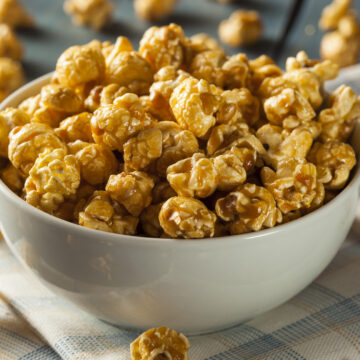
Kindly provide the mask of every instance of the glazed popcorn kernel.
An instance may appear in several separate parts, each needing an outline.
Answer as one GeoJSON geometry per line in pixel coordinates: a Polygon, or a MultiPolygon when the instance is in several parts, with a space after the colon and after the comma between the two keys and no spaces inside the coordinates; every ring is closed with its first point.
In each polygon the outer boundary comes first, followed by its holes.
{"type": "Polygon", "coordinates": [[[150,85],[153,81],[153,73],[150,64],[136,52],[132,50],[126,50],[127,46],[125,47],[123,43],[126,41],[123,37],[119,37],[113,49],[106,59],[106,78],[105,80],[107,84],[115,83],[121,86],[125,86],[132,92],[134,92],[140,95],[148,93],[150,85]]]}
{"type": "Polygon", "coordinates": [[[0,171],[0,176],[3,182],[14,192],[20,194],[23,188],[24,184],[24,179],[20,173],[12,164],[8,164],[5,168],[0,171]]]}
{"type": "Polygon", "coordinates": [[[96,185],[105,183],[108,179],[110,175],[116,173],[118,166],[118,162],[115,156],[111,150],[104,145],[96,144],[88,144],[83,148],[74,154],[80,166],[81,174],[82,179],[91,185],[96,185]]]}
{"type": "Polygon", "coordinates": [[[134,9],[137,16],[142,19],[150,21],[156,21],[168,16],[172,13],[176,4],[177,0],[134,0],[134,9]]]}
{"type": "Polygon", "coordinates": [[[73,142],[79,140],[86,142],[93,142],[90,122],[91,120],[92,114],[87,112],[83,112],[78,114],[65,118],[59,125],[55,130],[56,135],[66,143],[73,142]]]}
{"type": "Polygon", "coordinates": [[[94,113],[91,122],[92,135],[96,143],[107,145],[112,150],[116,150],[123,151],[123,146],[126,141],[140,131],[150,127],[153,125],[154,121],[148,114],[146,114],[139,99],[135,94],[128,93],[116,99],[116,103],[99,107],[94,113]]]}
{"type": "Polygon", "coordinates": [[[265,228],[269,228],[275,226],[277,222],[281,222],[282,217],[280,211],[276,208],[276,203],[273,196],[266,188],[247,183],[238,187],[236,191],[230,193],[226,196],[216,201],[216,212],[219,217],[229,225],[230,233],[234,235],[254,231],[258,231],[265,228]]]}
{"type": "Polygon", "coordinates": [[[230,46],[235,47],[246,45],[250,45],[258,41],[262,33],[263,28],[261,19],[259,13],[255,11],[237,10],[231,14],[231,15],[228,19],[224,20],[220,23],[218,31],[220,39],[225,43],[230,46]]]}
{"type": "Polygon", "coordinates": [[[160,225],[166,234],[174,238],[183,238],[187,239],[196,238],[213,237],[215,230],[216,215],[212,212],[199,200],[198,200],[191,197],[177,196],[169,199],[164,203],[159,214],[160,225]]]}
{"type": "Polygon", "coordinates": [[[215,114],[219,106],[219,89],[204,80],[198,80],[193,78],[186,79],[174,89],[170,99],[170,105],[176,120],[183,129],[187,129],[193,132],[195,136],[201,138],[205,137],[209,130],[215,125],[216,121],[215,114]]]}
{"type": "Polygon", "coordinates": [[[151,27],[145,32],[140,42],[139,52],[141,56],[149,62],[154,72],[167,65],[171,65],[177,68],[183,63],[184,57],[183,45],[185,38],[182,28],[175,24],[169,24],[171,25],[160,27],[151,27]]]}
{"type": "Polygon", "coordinates": [[[23,175],[28,175],[30,170],[38,156],[44,152],[50,152],[56,149],[62,149],[66,152],[66,146],[56,135],[53,129],[45,124],[35,123],[30,123],[25,125],[16,127],[9,133],[9,142],[8,155],[11,162],[23,175]]]}
{"type": "Polygon", "coordinates": [[[80,26],[84,25],[88,25],[95,29],[99,29],[103,27],[109,20],[111,16],[111,12],[113,11],[113,5],[110,1],[106,0],[66,0],[64,4],[64,11],[72,16],[73,23],[80,26]]]}
{"type": "Polygon", "coordinates": [[[198,46],[202,49],[224,51],[220,45],[217,40],[205,33],[197,33],[199,34],[192,35],[189,39],[192,45],[197,46],[198,46]]]}
{"type": "Polygon", "coordinates": [[[80,170],[76,158],[72,155],[68,155],[64,149],[56,149],[50,152],[46,152],[39,155],[29,173],[29,176],[25,183],[25,200],[32,205],[37,207],[47,212],[51,213],[56,210],[61,203],[65,201],[65,197],[75,193],[80,184],[80,170]]]}
{"type": "Polygon", "coordinates": [[[260,106],[259,102],[257,98],[253,96],[249,90],[245,88],[229,90],[223,92],[220,97],[220,102],[219,109],[216,115],[216,119],[217,123],[235,124],[239,122],[244,122],[251,126],[255,124],[259,120],[260,106]]]}
{"type": "Polygon", "coordinates": [[[26,113],[21,110],[13,108],[8,108],[0,112],[0,157],[8,157],[9,134],[11,130],[17,126],[25,125],[30,122],[30,118],[26,113]]]}
{"type": "Polygon", "coordinates": [[[338,24],[342,17],[344,17],[349,10],[352,2],[352,0],[333,0],[330,4],[323,9],[319,23],[319,27],[323,30],[329,30],[337,28],[338,24]]]}
{"type": "Polygon", "coordinates": [[[319,182],[323,183],[326,189],[334,190],[343,188],[349,178],[351,169],[356,165],[356,157],[353,148],[348,144],[337,141],[330,141],[324,144],[316,142],[312,148],[308,156],[308,160],[315,164],[317,169],[317,178],[319,182]]]}
{"type": "Polygon", "coordinates": [[[79,225],[97,230],[122,234],[131,235],[135,235],[138,222],[138,219],[128,214],[126,210],[120,205],[115,202],[106,191],[95,191],[88,201],[84,205],[83,210],[79,212],[79,225]]]}
{"type": "Polygon", "coordinates": [[[163,181],[156,183],[152,191],[152,203],[155,204],[166,201],[167,200],[171,197],[176,196],[176,192],[175,192],[167,181],[163,181]]]}
{"type": "Polygon", "coordinates": [[[154,181],[150,176],[143,172],[137,171],[131,172],[123,172],[117,175],[111,175],[106,185],[105,189],[110,195],[112,199],[124,206],[131,215],[135,216],[139,216],[143,209],[149,205],[152,201],[151,192],[154,186],[154,181]]]}
{"type": "Polygon", "coordinates": [[[217,172],[212,161],[200,153],[196,153],[190,158],[181,160],[174,164],[169,166],[167,170],[167,179],[172,188],[176,191],[178,195],[194,197],[195,196],[202,198],[208,197],[216,190],[217,184],[217,172]]]}
{"type": "Polygon", "coordinates": [[[105,73],[105,60],[101,50],[101,43],[94,40],[88,44],[80,46],[73,46],[64,51],[57,61],[56,68],[56,76],[60,84],[72,88],[76,88],[87,84],[91,82],[95,83],[99,83],[104,79],[105,73]]]}
{"type": "Polygon", "coordinates": [[[35,24],[33,19],[17,0],[0,0],[0,23],[4,23],[12,27],[31,27],[35,24]]]}
{"type": "Polygon", "coordinates": [[[273,195],[277,203],[278,208],[285,214],[295,210],[309,208],[316,195],[317,179],[317,174],[315,165],[304,160],[296,159],[285,159],[278,163],[277,170],[275,173],[271,168],[265,167],[261,168],[261,178],[264,185],[273,195]]]}
{"type": "Polygon", "coordinates": [[[15,90],[23,85],[25,80],[25,76],[21,65],[19,62],[9,58],[4,57],[0,57],[0,102],[11,93],[15,90]]]}
{"type": "Polygon", "coordinates": [[[18,60],[22,58],[23,54],[23,47],[20,41],[11,27],[4,23],[0,23],[0,57],[9,57],[13,59],[18,60]]]}
{"type": "Polygon", "coordinates": [[[159,218],[159,213],[161,209],[163,203],[159,203],[157,204],[153,204],[145,208],[142,212],[139,218],[140,218],[140,222],[141,228],[143,232],[146,236],[155,237],[157,238],[162,236],[164,233],[160,225],[159,218]]]}
{"type": "Polygon", "coordinates": [[[146,168],[152,161],[160,157],[162,153],[162,133],[160,129],[156,128],[153,128],[141,131],[137,136],[130,139],[124,144],[124,158],[125,166],[126,170],[142,170],[146,168]]]}
{"type": "Polygon", "coordinates": [[[249,65],[248,59],[246,55],[242,53],[234,55],[227,59],[222,66],[222,70],[224,71],[225,81],[225,88],[230,89],[251,87],[252,76],[249,65]]]}
{"type": "Polygon", "coordinates": [[[351,88],[341,84],[330,96],[327,104],[328,108],[323,109],[319,114],[318,120],[322,127],[320,139],[324,142],[333,140],[346,141],[350,135],[360,114],[360,100],[351,88]]]}
{"type": "Polygon", "coordinates": [[[166,327],[160,327],[158,328],[153,328],[146,331],[130,344],[131,360],[150,360],[154,359],[162,360],[160,359],[169,360],[188,360],[188,350],[190,346],[188,339],[181,333],[179,333],[166,327]]]}

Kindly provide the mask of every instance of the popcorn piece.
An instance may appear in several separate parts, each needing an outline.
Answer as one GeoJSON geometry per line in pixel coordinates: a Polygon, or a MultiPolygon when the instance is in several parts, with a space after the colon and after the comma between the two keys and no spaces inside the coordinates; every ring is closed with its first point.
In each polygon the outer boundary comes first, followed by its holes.
{"type": "Polygon", "coordinates": [[[222,69],[225,74],[225,82],[224,86],[228,89],[242,88],[246,88],[251,87],[252,73],[251,75],[248,59],[245,54],[240,53],[232,56],[222,65],[222,69]]]}
{"type": "Polygon", "coordinates": [[[214,126],[216,121],[215,114],[219,106],[219,92],[217,88],[204,80],[197,80],[193,78],[186,79],[174,89],[170,99],[170,105],[176,120],[183,129],[187,129],[193,132],[197,137],[201,138],[205,137],[209,130],[214,126]]]}
{"type": "Polygon", "coordinates": [[[278,208],[285,214],[295,210],[309,208],[316,195],[317,181],[317,174],[315,165],[304,160],[292,159],[286,159],[278,163],[276,174],[272,169],[264,166],[261,170],[261,178],[264,185],[273,195],[277,203],[278,208]]]}
{"type": "Polygon", "coordinates": [[[124,144],[124,158],[125,166],[126,170],[142,170],[146,168],[152,161],[160,157],[162,153],[162,134],[161,130],[156,128],[151,129],[143,130],[137,136],[130,139],[124,144]]]}
{"type": "Polygon", "coordinates": [[[216,212],[218,216],[229,224],[230,234],[240,234],[253,231],[258,231],[265,228],[270,228],[276,225],[277,222],[281,222],[282,217],[280,212],[277,208],[273,195],[268,190],[263,187],[248,183],[240,186],[237,190],[220,199],[216,203],[216,212]]]}
{"type": "Polygon", "coordinates": [[[167,200],[171,197],[176,196],[176,192],[175,192],[167,181],[163,181],[156,183],[152,191],[152,200],[153,204],[157,204],[161,202],[163,202],[167,200]]]}
{"type": "Polygon", "coordinates": [[[19,39],[11,28],[11,27],[4,23],[0,24],[0,57],[9,57],[15,60],[21,59],[23,55],[23,47],[19,39]]]}
{"type": "Polygon", "coordinates": [[[150,127],[154,124],[153,120],[144,110],[137,95],[129,93],[122,96],[112,105],[105,105],[100,107],[95,111],[91,120],[91,126],[93,137],[96,143],[107,145],[112,150],[117,150],[122,151],[124,143],[130,138],[138,133],[138,132],[150,127]]]}
{"type": "Polygon", "coordinates": [[[93,142],[90,123],[91,117],[93,115],[87,112],[83,112],[76,115],[74,115],[63,120],[55,130],[56,135],[66,143],[73,142],[79,140],[86,142],[93,142]]]}
{"type": "Polygon", "coordinates": [[[349,178],[351,169],[356,165],[356,157],[353,148],[348,144],[337,141],[329,141],[328,143],[322,144],[318,142],[314,144],[308,156],[308,160],[316,165],[317,171],[317,177],[319,182],[323,183],[326,189],[335,190],[343,188],[349,178]]]}
{"type": "Polygon", "coordinates": [[[104,79],[105,73],[105,60],[101,50],[101,42],[94,40],[88,44],[80,46],[73,46],[64,51],[58,59],[56,66],[56,76],[60,84],[74,89],[80,86],[83,86],[89,83],[100,83],[104,79]]]}
{"type": "Polygon", "coordinates": [[[215,230],[216,215],[205,207],[206,206],[200,201],[191,197],[177,196],[169,199],[164,203],[159,214],[159,218],[160,224],[165,233],[174,238],[183,238],[187,239],[192,238],[196,238],[213,237],[215,230]]]}
{"type": "Polygon", "coordinates": [[[34,116],[35,112],[40,108],[40,94],[36,94],[38,95],[32,96],[30,97],[21,102],[18,107],[21,110],[27,113],[30,118],[34,116]]]}
{"type": "Polygon", "coordinates": [[[8,164],[5,168],[0,171],[0,175],[3,182],[14,192],[20,194],[20,193],[23,188],[24,184],[24,180],[22,176],[18,170],[11,164],[8,164]]]}
{"type": "Polygon", "coordinates": [[[149,63],[135,51],[131,50],[126,50],[131,46],[130,42],[129,45],[124,47],[123,42],[129,40],[119,37],[113,49],[106,59],[106,81],[108,84],[115,83],[121,86],[127,87],[132,92],[139,94],[147,94],[150,86],[153,81],[153,73],[149,63]]]}
{"type": "Polygon", "coordinates": [[[159,218],[159,213],[163,204],[162,202],[157,204],[153,204],[144,209],[140,216],[140,221],[141,227],[144,233],[148,236],[157,238],[161,237],[164,233],[160,225],[159,218]]]}
{"type": "Polygon", "coordinates": [[[277,77],[283,74],[282,73],[281,69],[277,66],[271,58],[266,55],[262,55],[257,58],[249,61],[249,66],[252,73],[253,73],[252,78],[252,87],[255,91],[257,89],[265,78],[272,77],[277,77]]]}
{"type": "Polygon", "coordinates": [[[12,27],[31,27],[34,25],[34,21],[32,17],[28,13],[19,3],[17,0],[0,0],[0,23],[4,23],[12,27]]]}
{"type": "Polygon", "coordinates": [[[146,207],[151,204],[151,192],[154,185],[153,179],[144,172],[136,171],[128,173],[124,172],[117,175],[112,175],[110,176],[105,189],[110,195],[112,199],[124,206],[131,215],[138,216],[142,211],[146,207]]]}
{"type": "Polygon", "coordinates": [[[66,146],[56,135],[52,128],[44,124],[34,123],[30,123],[23,126],[17,126],[9,133],[9,146],[8,150],[9,154],[9,159],[14,166],[24,175],[28,175],[37,157],[44,152],[50,152],[56,149],[61,149],[66,151],[66,146]]]}
{"type": "Polygon", "coordinates": [[[149,62],[154,72],[165,66],[171,65],[178,69],[183,62],[184,57],[183,46],[185,39],[183,31],[181,27],[175,24],[169,24],[171,25],[160,27],[151,27],[145,32],[140,42],[139,52],[142,57],[149,62]]]}
{"type": "Polygon", "coordinates": [[[64,4],[64,11],[72,17],[73,23],[80,26],[87,25],[97,30],[102,28],[105,24],[109,22],[110,17],[114,7],[110,1],[106,0],[66,0],[64,4]]]}
{"type": "Polygon", "coordinates": [[[209,36],[208,34],[204,33],[197,33],[199,34],[192,35],[189,39],[192,44],[201,48],[211,50],[224,51],[216,39],[209,36]]]}
{"type": "Polygon", "coordinates": [[[113,200],[106,191],[95,191],[84,207],[84,210],[79,213],[79,224],[82,226],[97,230],[128,235],[135,235],[138,222],[137,218],[128,214],[124,208],[113,200]]]}
{"type": "Polygon", "coordinates": [[[136,340],[132,342],[130,346],[131,360],[149,360],[154,359],[184,360],[188,360],[188,350],[190,346],[188,339],[184,335],[166,327],[149,329],[139,336],[136,340]]]}
{"type": "Polygon", "coordinates": [[[30,171],[25,184],[25,200],[32,205],[50,213],[56,210],[60,204],[64,201],[65,197],[75,193],[80,183],[80,174],[79,167],[75,158],[73,155],[67,155],[65,150],[60,148],[52,151],[43,153],[39,155],[30,171]]]}
{"type": "Polygon", "coordinates": [[[323,30],[331,30],[337,28],[339,22],[346,14],[349,10],[352,0],[333,0],[330,4],[323,9],[319,23],[319,27],[323,30]]]}
{"type": "Polygon", "coordinates": [[[15,90],[23,85],[25,81],[25,76],[21,65],[19,62],[9,58],[0,57],[0,102],[5,98],[11,93],[15,90]]]}
{"type": "Polygon", "coordinates": [[[343,85],[335,90],[331,95],[327,104],[328,108],[321,111],[317,120],[322,124],[322,132],[320,137],[323,142],[334,140],[346,141],[350,135],[356,122],[360,116],[360,97],[357,97],[356,95],[350,87],[343,85]]]}
{"type": "Polygon", "coordinates": [[[263,27],[261,19],[259,13],[255,11],[238,10],[233,12],[229,18],[229,19],[224,20],[220,23],[218,31],[220,39],[225,43],[230,46],[235,47],[239,47],[245,45],[250,45],[256,43],[260,37],[262,33],[263,27]]]}
{"type": "Polygon", "coordinates": [[[137,16],[142,19],[150,21],[156,21],[164,18],[170,15],[173,11],[176,4],[177,0],[134,0],[134,9],[137,16]]]}

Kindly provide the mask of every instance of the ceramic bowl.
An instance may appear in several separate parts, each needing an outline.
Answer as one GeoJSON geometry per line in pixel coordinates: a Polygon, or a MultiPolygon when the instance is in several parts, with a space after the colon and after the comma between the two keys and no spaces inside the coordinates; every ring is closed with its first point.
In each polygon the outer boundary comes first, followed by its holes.
{"type": "MultiPolygon", "coordinates": [[[[120,235],[92,230],[53,217],[29,205],[13,193],[0,180],[0,226],[7,243],[19,260],[49,288],[56,294],[96,317],[120,326],[143,329],[163,325],[191,334],[208,332],[229,327],[254,317],[279,305],[294,296],[315,279],[329,263],[345,238],[353,221],[359,194],[360,171],[358,164],[348,185],[335,199],[316,211],[292,222],[259,232],[213,239],[183,240],[149,238],[120,235]]],[[[21,88],[2,103],[1,109],[19,104],[23,99],[35,94],[49,81],[51,75],[46,75],[21,88]]],[[[358,157],[360,147],[360,126],[354,131],[353,142],[358,157]]]]}

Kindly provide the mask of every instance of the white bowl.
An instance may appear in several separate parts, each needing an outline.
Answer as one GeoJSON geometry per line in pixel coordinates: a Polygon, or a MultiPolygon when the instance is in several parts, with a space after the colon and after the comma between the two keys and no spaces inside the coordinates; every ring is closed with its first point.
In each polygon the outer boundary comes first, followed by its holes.
{"type": "MultiPolygon", "coordinates": [[[[0,226],[6,241],[18,259],[55,293],[89,313],[116,325],[143,329],[163,325],[191,334],[208,332],[232,326],[273,308],[288,300],[314,280],[329,263],[339,249],[353,221],[359,194],[360,171],[358,163],[350,183],[334,200],[312,213],[290,223],[255,233],[211,239],[187,240],[160,239],[120,235],[91,230],[53,217],[29,205],[13,193],[0,180],[0,226]]],[[[0,108],[18,105],[23,99],[38,92],[41,87],[49,81],[51,75],[47,75],[26,85],[4,101],[0,108]]],[[[360,147],[360,126],[355,129],[353,144],[358,154],[360,147]]]]}

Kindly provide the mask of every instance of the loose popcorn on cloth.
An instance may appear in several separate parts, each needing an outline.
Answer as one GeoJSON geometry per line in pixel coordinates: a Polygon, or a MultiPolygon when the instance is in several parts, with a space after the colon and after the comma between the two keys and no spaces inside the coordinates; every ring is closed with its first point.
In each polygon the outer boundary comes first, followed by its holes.
{"type": "MultiPolygon", "coordinates": [[[[338,76],[338,66],[328,60],[312,60],[302,51],[287,60],[284,72],[266,54],[251,60],[243,53],[228,57],[214,39],[203,33],[187,38],[181,27],[175,24],[160,27],[152,27],[145,32],[137,52],[126,37],[119,36],[114,44],[95,40],[87,44],[69,47],[58,59],[54,76],[39,92],[21,102],[17,108],[9,108],[0,112],[0,177],[9,188],[30,204],[52,215],[88,228],[121,234],[163,238],[196,239],[239,234],[261,230],[292,221],[313,211],[329,201],[347,185],[356,162],[355,150],[347,142],[360,115],[360,100],[350,87],[342,85],[331,94],[324,93],[324,82],[338,76]]],[[[147,359],[147,353],[141,353],[141,340],[133,349],[138,359],[147,359]]],[[[4,58],[0,58],[0,77],[5,77],[1,65],[4,58]]],[[[350,21],[342,27],[351,31],[350,21]]],[[[3,49],[18,56],[15,49],[3,49]]],[[[338,24],[336,17],[329,22],[338,24]]]]}

